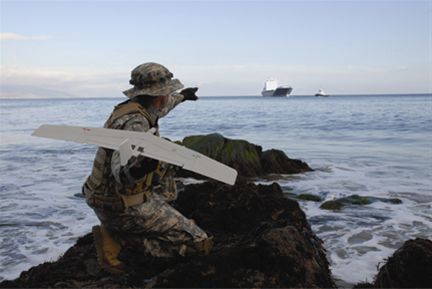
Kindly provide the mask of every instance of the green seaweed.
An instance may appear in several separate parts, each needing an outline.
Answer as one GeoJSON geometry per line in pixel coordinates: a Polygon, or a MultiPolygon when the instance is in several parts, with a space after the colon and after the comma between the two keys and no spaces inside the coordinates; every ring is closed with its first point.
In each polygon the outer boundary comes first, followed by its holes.
{"type": "Polygon", "coordinates": [[[330,200],[332,201],[327,201],[322,204],[321,204],[320,208],[322,209],[329,210],[339,210],[345,205],[340,202],[336,200],[330,200]]]}
{"type": "Polygon", "coordinates": [[[322,201],[322,200],[319,196],[311,194],[301,194],[297,196],[298,199],[307,201],[311,201],[318,202],[322,201]]]}
{"type": "Polygon", "coordinates": [[[338,201],[344,203],[344,204],[363,205],[367,205],[372,203],[372,201],[368,198],[370,197],[365,197],[357,195],[352,195],[350,196],[338,199],[338,201]]]}

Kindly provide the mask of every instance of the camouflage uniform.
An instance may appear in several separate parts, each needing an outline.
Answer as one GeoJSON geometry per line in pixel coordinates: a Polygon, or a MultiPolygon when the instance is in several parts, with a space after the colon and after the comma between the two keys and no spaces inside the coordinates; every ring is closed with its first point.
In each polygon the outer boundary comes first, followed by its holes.
{"type": "MultiPolygon", "coordinates": [[[[150,172],[138,178],[130,172],[139,165],[137,158],[131,159],[124,167],[120,163],[119,152],[103,148],[99,148],[96,155],[92,172],[85,183],[83,189],[87,202],[94,210],[103,225],[122,243],[156,257],[170,257],[185,254],[189,249],[193,249],[196,244],[208,238],[207,234],[191,220],[185,217],[167,203],[176,198],[176,191],[173,173],[168,164],[160,163],[158,171],[162,171],[163,176],[156,177],[156,172],[150,172]],[[131,206],[126,205],[124,198],[129,197],[140,196],[140,192],[143,196],[143,201],[131,206]]],[[[144,132],[154,127],[158,136],[157,119],[165,115],[183,100],[183,95],[174,92],[184,86],[176,79],[172,79],[172,74],[160,64],[148,63],[137,67],[133,72],[130,83],[136,86],[124,93],[132,99],[117,106],[113,113],[103,127],[110,128],[144,132]],[[166,106],[157,111],[152,105],[146,109],[139,104],[142,95],[165,95],[169,95],[166,106]],[[125,114],[120,111],[129,105],[125,114]]]]}

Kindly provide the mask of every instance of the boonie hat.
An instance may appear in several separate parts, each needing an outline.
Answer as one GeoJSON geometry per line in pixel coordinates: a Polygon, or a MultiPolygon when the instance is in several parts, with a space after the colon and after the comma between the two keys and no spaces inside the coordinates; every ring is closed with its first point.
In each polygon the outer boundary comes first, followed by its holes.
{"type": "Polygon", "coordinates": [[[149,95],[151,96],[168,95],[175,91],[184,87],[184,85],[177,79],[173,79],[173,74],[165,67],[157,63],[149,62],[140,65],[133,69],[131,73],[131,78],[129,82],[130,84],[134,85],[134,87],[123,92],[127,97],[132,98],[139,95],[149,95]]]}

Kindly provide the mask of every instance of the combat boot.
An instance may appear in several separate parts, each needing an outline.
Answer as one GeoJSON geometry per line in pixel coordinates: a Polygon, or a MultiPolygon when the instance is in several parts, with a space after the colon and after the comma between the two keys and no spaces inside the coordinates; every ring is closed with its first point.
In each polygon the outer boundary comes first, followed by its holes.
{"type": "Polygon", "coordinates": [[[124,263],[119,260],[118,257],[121,250],[121,245],[113,238],[105,227],[102,225],[100,226],[93,226],[92,230],[94,238],[97,255],[98,262],[102,269],[110,273],[118,275],[119,274],[123,274],[126,272],[124,263]]]}
{"type": "Polygon", "coordinates": [[[193,247],[188,247],[187,254],[188,255],[208,255],[213,247],[214,242],[213,240],[213,236],[209,236],[209,237],[201,241],[193,243],[193,247]]]}

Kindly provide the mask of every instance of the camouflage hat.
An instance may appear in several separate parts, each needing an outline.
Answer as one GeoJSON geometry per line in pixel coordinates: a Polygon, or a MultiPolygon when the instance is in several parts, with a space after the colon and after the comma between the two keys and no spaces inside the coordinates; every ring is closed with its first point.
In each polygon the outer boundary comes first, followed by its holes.
{"type": "Polygon", "coordinates": [[[123,92],[127,97],[132,98],[139,95],[152,95],[150,96],[168,95],[175,91],[184,87],[182,83],[177,79],[172,79],[173,75],[167,68],[159,64],[150,62],[139,65],[131,71],[131,79],[129,83],[135,86],[134,87],[123,92]]]}

